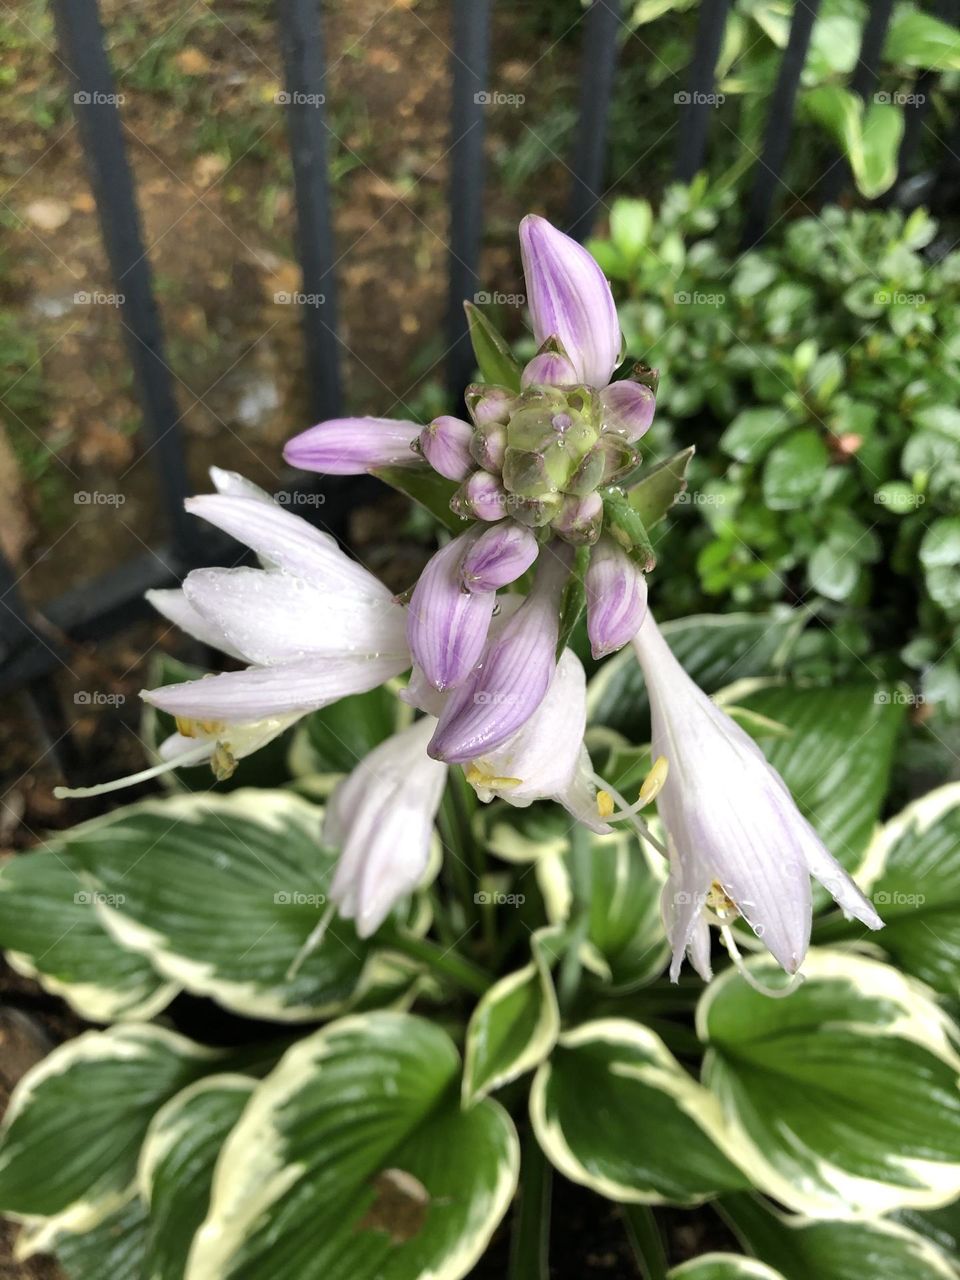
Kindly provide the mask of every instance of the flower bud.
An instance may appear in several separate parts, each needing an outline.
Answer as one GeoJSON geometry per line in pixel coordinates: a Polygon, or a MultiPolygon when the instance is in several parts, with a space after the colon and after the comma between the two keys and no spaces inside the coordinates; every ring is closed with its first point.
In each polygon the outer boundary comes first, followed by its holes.
{"type": "Polygon", "coordinates": [[[551,386],[562,387],[576,385],[579,380],[576,369],[567,357],[559,352],[543,351],[533,357],[523,370],[521,377],[521,387],[525,389],[532,386],[551,386]]]}
{"type": "Polygon", "coordinates": [[[506,424],[515,405],[517,398],[515,394],[507,388],[482,383],[469,385],[465,394],[465,399],[468,411],[475,424],[479,427],[494,423],[506,424]]]}
{"type": "Polygon", "coordinates": [[[649,387],[629,380],[624,380],[612,384],[601,391],[599,396],[604,431],[617,434],[632,442],[640,438],[649,428],[653,420],[656,404],[655,394],[649,387]]]}
{"type": "Polygon", "coordinates": [[[482,426],[478,426],[474,433],[470,448],[473,459],[485,470],[498,474],[502,468],[506,446],[506,428],[500,423],[490,423],[482,426]]]}
{"type": "Polygon", "coordinates": [[[539,544],[536,537],[529,529],[510,520],[504,520],[486,530],[466,553],[461,570],[462,583],[467,590],[483,592],[494,591],[513,582],[533,564],[539,554],[539,544]]]}
{"type": "Polygon", "coordinates": [[[593,549],[585,580],[587,603],[587,628],[593,657],[599,659],[621,648],[639,631],[646,610],[647,588],[646,578],[631,558],[609,538],[602,538],[593,549]]]}
{"type": "Polygon", "coordinates": [[[433,420],[419,435],[419,445],[422,455],[434,470],[447,479],[458,481],[465,480],[474,466],[470,450],[473,433],[471,425],[452,416],[444,415],[433,420]]]}
{"type": "Polygon", "coordinates": [[[568,495],[563,498],[559,512],[552,521],[552,530],[571,545],[591,545],[597,541],[601,531],[603,520],[603,503],[598,493],[594,492],[584,497],[568,495]]]}
{"type": "Polygon", "coordinates": [[[505,515],[507,496],[502,486],[496,477],[485,471],[475,471],[460,488],[451,500],[450,505],[454,512],[464,518],[474,517],[484,521],[498,521],[505,515]]]}

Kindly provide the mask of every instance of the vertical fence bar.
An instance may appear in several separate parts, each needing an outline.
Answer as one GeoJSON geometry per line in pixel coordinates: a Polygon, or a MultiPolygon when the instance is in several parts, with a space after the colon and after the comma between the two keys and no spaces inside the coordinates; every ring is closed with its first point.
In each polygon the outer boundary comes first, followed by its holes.
{"type": "MultiPolygon", "coordinates": [[[[893,7],[894,0],[874,0],[869,7],[856,66],[850,84],[850,89],[866,103],[877,82],[883,46],[893,7]]],[[[821,185],[821,194],[824,204],[837,201],[851,179],[850,169],[845,157],[839,157],[826,174],[821,185]]]]}
{"type": "Polygon", "coordinates": [[[284,64],[286,91],[279,100],[286,114],[297,206],[297,238],[304,294],[310,299],[301,309],[307,360],[311,414],[317,420],[335,416],[341,411],[341,391],[337,336],[337,310],[333,236],[330,207],[327,150],[325,45],[319,0],[278,0],[277,12],[280,44],[284,64]]]}
{"type": "Polygon", "coordinates": [[[781,184],[780,180],[790,141],[796,97],[810,39],[821,0],[797,0],[786,49],[782,58],[766,124],[761,156],[755,168],[755,176],[749,196],[742,243],[742,248],[749,248],[761,239],[768,223],[773,200],[781,184]]]}
{"type": "Polygon", "coordinates": [[[69,70],[71,97],[96,201],[101,230],[117,293],[123,297],[120,313],[124,326],[124,336],[138,386],[144,426],[163,504],[176,547],[185,551],[196,544],[197,536],[182,508],[187,489],[185,452],[170,370],[165,359],[162,327],[152,288],[152,273],[144,245],[131,172],[126,156],[114,82],[106,53],[96,0],[53,0],[53,9],[63,61],[69,70]]]}
{"type": "Polygon", "coordinates": [[[452,138],[449,200],[450,218],[449,286],[447,328],[448,341],[447,374],[448,391],[454,403],[458,401],[474,367],[463,303],[476,292],[478,264],[482,237],[484,168],[483,149],[485,130],[484,115],[489,58],[491,0],[453,0],[452,103],[452,138]]]}
{"type": "Polygon", "coordinates": [[[701,0],[688,89],[681,99],[680,140],[674,174],[679,181],[690,182],[703,165],[709,129],[710,113],[714,106],[715,71],[722,44],[729,7],[729,0],[701,0]]]}
{"type": "Polygon", "coordinates": [[[573,178],[568,217],[570,234],[581,241],[589,235],[593,225],[603,186],[609,113],[618,51],[618,37],[621,25],[622,0],[593,0],[586,21],[580,85],[580,123],[572,160],[573,178]]]}

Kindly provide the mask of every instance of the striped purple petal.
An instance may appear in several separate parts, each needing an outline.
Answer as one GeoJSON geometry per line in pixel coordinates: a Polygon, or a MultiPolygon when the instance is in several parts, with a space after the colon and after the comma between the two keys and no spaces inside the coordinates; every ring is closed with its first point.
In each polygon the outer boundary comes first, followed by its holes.
{"type": "Polygon", "coordinates": [[[366,417],[331,419],[310,428],[288,441],[283,451],[284,458],[289,464],[303,469],[329,474],[360,474],[390,465],[415,465],[420,460],[410,447],[421,431],[420,425],[407,421],[366,417]]]}
{"type": "Polygon", "coordinates": [[[576,385],[579,381],[576,369],[570,359],[560,353],[547,351],[535,355],[524,368],[521,377],[521,385],[524,389],[531,386],[555,386],[560,387],[576,385]]]}
{"type": "Polygon", "coordinates": [[[608,537],[599,540],[593,550],[585,579],[587,606],[587,628],[593,657],[598,659],[618,650],[637,634],[643,621],[647,603],[647,583],[644,574],[625,552],[608,537]]]}
{"type": "Polygon", "coordinates": [[[502,744],[530,718],[545,696],[555,672],[561,598],[572,564],[572,551],[563,544],[554,542],[539,557],[536,582],[530,594],[489,645],[479,665],[464,684],[453,693],[443,711],[428,750],[433,757],[452,763],[464,763],[502,744]]]}
{"type": "Polygon", "coordinates": [[[419,444],[422,455],[434,470],[446,478],[458,482],[463,481],[473,469],[474,463],[470,448],[475,429],[470,424],[449,415],[444,415],[435,419],[419,433],[419,444]]]}
{"type": "Polygon", "coordinates": [[[528,215],[520,224],[521,251],[528,299],[535,337],[539,345],[552,336],[558,338],[577,373],[577,381],[599,388],[605,387],[620,358],[621,331],[610,287],[598,264],[581,245],[555,228],[542,217],[528,215]]]}
{"type": "Polygon", "coordinates": [[[407,639],[415,662],[422,670],[427,681],[438,690],[455,688],[465,681],[481,658],[496,600],[495,593],[469,593],[462,586],[461,567],[465,553],[477,542],[478,531],[471,530],[450,542],[433,556],[421,574],[410,601],[407,620],[407,639]]]}
{"type": "Polygon", "coordinates": [[[485,531],[465,555],[461,569],[463,585],[469,590],[479,592],[494,591],[515,581],[533,564],[539,554],[539,543],[532,530],[511,520],[503,520],[485,531]]]}
{"type": "Polygon", "coordinates": [[[604,430],[624,436],[627,441],[633,442],[640,438],[651,426],[655,414],[656,398],[653,391],[647,386],[627,380],[622,380],[603,389],[600,394],[604,430]]]}

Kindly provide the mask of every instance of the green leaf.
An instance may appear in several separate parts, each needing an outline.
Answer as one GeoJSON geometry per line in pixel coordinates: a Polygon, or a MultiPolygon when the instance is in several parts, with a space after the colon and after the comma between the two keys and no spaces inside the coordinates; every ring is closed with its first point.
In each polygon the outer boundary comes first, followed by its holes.
{"type": "Polygon", "coordinates": [[[310,779],[311,789],[319,782],[318,790],[325,792],[343,775],[349,772],[371,751],[388,737],[404,728],[409,720],[408,709],[396,696],[396,684],[391,681],[365,693],[346,697],[305,717],[297,727],[291,751],[291,768],[299,779],[310,779]]]}
{"type": "Polygon", "coordinates": [[[154,1117],[142,1148],[138,1173],[141,1197],[149,1209],[149,1224],[145,1242],[145,1266],[143,1274],[153,1280],[182,1280],[193,1237],[207,1213],[214,1170],[223,1143],[240,1118],[253,1092],[255,1081],[239,1075],[214,1075],[195,1083],[172,1098],[154,1117]]]}
{"type": "Polygon", "coordinates": [[[795,509],[805,505],[819,493],[829,461],[829,454],[818,430],[810,427],[796,431],[775,447],[767,457],[763,472],[763,496],[767,506],[775,510],[795,509]]]}
{"type": "Polygon", "coordinates": [[[478,367],[485,382],[515,391],[520,391],[521,366],[513,356],[508,344],[484,312],[472,303],[466,301],[464,305],[468,321],[470,336],[478,367]]]}
{"type": "Polygon", "coordinates": [[[779,771],[802,811],[829,849],[847,870],[854,870],[866,850],[886,796],[905,708],[888,688],[853,684],[823,688],[771,687],[754,692],[741,700],[743,706],[789,729],[789,735],[754,733],[769,762],[779,771]]]}
{"type": "Polygon", "coordinates": [[[903,109],[898,105],[888,102],[874,101],[867,107],[864,118],[862,143],[863,149],[862,172],[854,171],[858,189],[867,199],[874,199],[890,189],[897,177],[899,154],[905,126],[903,109]]]}
{"type": "Polygon", "coordinates": [[[637,261],[647,245],[653,224],[653,214],[649,202],[642,200],[620,198],[614,202],[610,215],[610,234],[613,242],[617,248],[631,264],[637,261]]]}
{"type": "Polygon", "coordinates": [[[134,1176],[140,1146],[154,1112],[170,1097],[212,1067],[218,1055],[172,1033],[153,1026],[127,1024],[101,1032],[89,1032],[58,1047],[20,1081],[11,1099],[0,1142],[0,1210],[16,1214],[55,1215],[71,1209],[71,1229],[87,1230],[123,1203],[134,1176]]]}
{"type": "Polygon", "coordinates": [[[849,598],[859,582],[861,570],[858,560],[846,553],[846,547],[841,547],[828,540],[815,548],[808,562],[808,575],[811,588],[829,599],[841,602],[849,598]]]}
{"type": "Polygon", "coordinates": [[[264,1082],[223,1147],[208,1217],[195,1241],[186,1280],[236,1280],[269,1275],[272,1280],[412,1280],[429,1275],[437,1280],[460,1280],[476,1262],[510,1203],[517,1184],[519,1153],[514,1126],[505,1112],[489,1098],[464,1111],[458,1106],[459,1058],[450,1037],[425,1019],[382,1012],[342,1019],[297,1043],[264,1082]]]}
{"type": "Polygon", "coordinates": [[[931,597],[944,609],[953,609],[960,606],[960,517],[945,517],[937,520],[927,528],[919,549],[919,558],[924,568],[926,585],[931,597]]]}
{"type": "Polygon", "coordinates": [[[775,406],[749,408],[742,410],[725,430],[719,441],[720,448],[739,462],[754,462],[763,458],[778,440],[793,424],[789,412],[775,406]]]}
{"type": "MultiPolygon", "coordinates": [[[[784,1280],[782,1274],[755,1259],[730,1254],[712,1253],[691,1260],[670,1270],[667,1280],[784,1280]]],[[[817,1280],[822,1280],[818,1272],[817,1280]]]]}
{"type": "Polygon", "coordinates": [[[0,871],[0,945],[6,950],[8,961],[18,972],[37,979],[47,990],[66,999],[83,1018],[104,1023],[125,1019],[149,1019],[166,1006],[177,991],[176,985],[162,979],[145,958],[120,946],[104,928],[95,905],[95,896],[74,868],[55,851],[47,849],[12,857],[0,871]]]}
{"type": "MultiPolygon", "coordinates": [[[[769,674],[777,670],[805,622],[804,615],[798,611],[786,610],[767,614],[696,615],[663,624],[662,631],[676,657],[706,693],[712,693],[743,678],[769,674]]],[[[642,673],[632,649],[628,647],[602,666],[588,688],[588,713],[590,724],[601,724],[624,735],[628,741],[639,744],[649,740],[649,705],[642,673]]]]}
{"type": "Polygon", "coordinates": [[[133,1194],[89,1231],[73,1231],[62,1219],[38,1219],[30,1221],[23,1227],[17,1241],[17,1257],[31,1257],[36,1253],[55,1253],[62,1273],[71,1280],[143,1280],[144,1271],[147,1212],[139,1196],[133,1194]]]}
{"type": "MultiPolygon", "coordinates": [[[[701,1000],[697,1016],[697,1032],[707,1047],[703,1080],[718,1099],[756,1185],[792,1209],[819,1216],[881,1215],[899,1207],[942,1205],[960,1194],[960,1061],[952,1041],[957,1032],[926,988],[886,965],[848,953],[811,950],[804,963],[805,982],[786,999],[772,1000],[750,987],[734,968],[715,979],[701,1000]]],[[[747,962],[755,978],[771,986],[780,971],[771,959],[761,956],[747,962]]]]}
{"type": "Polygon", "coordinates": [[[644,526],[649,529],[659,522],[675,504],[687,488],[686,473],[695,450],[692,446],[643,471],[636,482],[628,489],[627,496],[630,508],[639,516],[644,526]]]}
{"type": "Polygon", "coordinates": [[[467,1106],[540,1064],[551,1052],[560,1029],[560,1017],[549,964],[544,952],[550,952],[555,930],[541,929],[531,936],[532,963],[496,982],[476,1005],[467,1028],[463,1080],[463,1103],[467,1106]]]}
{"type": "Polygon", "coordinates": [[[458,485],[425,466],[394,466],[380,468],[372,472],[377,478],[416,502],[433,516],[444,528],[453,533],[463,532],[464,521],[450,509],[450,501],[457,489],[458,485]]]}
{"type": "Polygon", "coordinates": [[[884,928],[876,940],[897,965],[950,997],[960,996],[960,783],[953,783],[933,791],[914,802],[882,828],[869,848],[860,877],[884,921],[884,928]]]}
{"type": "Polygon", "coordinates": [[[530,1114],[537,1138],[550,1160],[567,1177],[613,1200],[640,1203],[697,1203],[718,1192],[748,1185],[747,1177],[733,1164],[725,1127],[714,1099],[683,1070],[654,1032],[636,1022],[610,1018],[587,1023],[561,1036],[557,1049],[538,1072],[531,1091],[530,1114]]]}
{"type": "Polygon", "coordinates": [[[669,948],[660,918],[660,897],[666,874],[664,861],[626,832],[619,831],[610,835],[589,837],[581,844],[575,840],[567,857],[574,887],[586,883],[585,895],[589,921],[587,940],[604,961],[604,978],[615,994],[629,992],[647,984],[662,973],[669,956],[669,948]]]}
{"type": "Polygon", "coordinates": [[[960,34],[955,27],[932,16],[905,6],[891,22],[884,49],[884,58],[895,63],[916,68],[946,71],[960,70],[960,34]]]}
{"type": "Polygon", "coordinates": [[[941,1251],[913,1231],[890,1220],[861,1221],[815,1220],[776,1213],[755,1198],[744,1195],[725,1197],[719,1208],[743,1243],[778,1270],[786,1280],[896,1280],[956,1280],[957,1273],[941,1251]]]}
{"type": "Polygon", "coordinates": [[[310,1020],[338,1009],[362,991],[366,962],[373,944],[359,940],[350,922],[332,918],[323,938],[292,975],[288,972],[327,908],[327,892],[338,855],[320,844],[321,810],[291,793],[247,790],[224,796],[186,796],[134,805],[73,829],[62,838],[62,856],[83,866],[101,896],[97,903],[107,929],[124,945],[147,956],[155,968],[190,991],[211,997],[239,1014],[282,1021],[310,1020]]]}

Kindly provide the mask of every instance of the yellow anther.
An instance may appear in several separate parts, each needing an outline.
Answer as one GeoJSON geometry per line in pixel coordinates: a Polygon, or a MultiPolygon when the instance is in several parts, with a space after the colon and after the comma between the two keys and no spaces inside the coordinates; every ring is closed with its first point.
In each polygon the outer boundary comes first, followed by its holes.
{"type": "Polygon", "coordinates": [[[192,738],[213,736],[223,731],[226,727],[223,722],[212,720],[199,720],[187,717],[177,716],[175,720],[176,727],[181,736],[192,738]]]}
{"type": "Polygon", "coordinates": [[[211,769],[217,781],[224,781],[232,776],[237,766],[237,761],[226,744],[218,742],[210,758],[211,769]]]}
{"type": "Polygon", "coordinates": [[[523,779],[512,777],[507,777],[492,775],[480,767],[474,762],[469,765],[465,772],[466,779],[472,786],[490,790],[500,790],[513,788],[521,785],[523,779]]]}
{"type": "Polygon", "coordinates": [[[739,910],[735,902],[729,896],[718,881],[714,881],[711,886],[706,896],[706,906],[722,920],[731,916],[735,917],[739,915],[739,910]]]}
{"type": "Polygon", "coordinates": [[[611,817],[615,810],[615,804],[612,796],[607,790],[599,790],[597,794],[597,808],[600,817],[604,819],[611,817]]]}
{"type": "Polygon", "coordinates": [[[641,787],[638,798],[640,805],[644,807],[652,802],[660,792],[667,778],[669,769],[669,763],[666,757],[661,755],[654,762],[641,787]]]}

